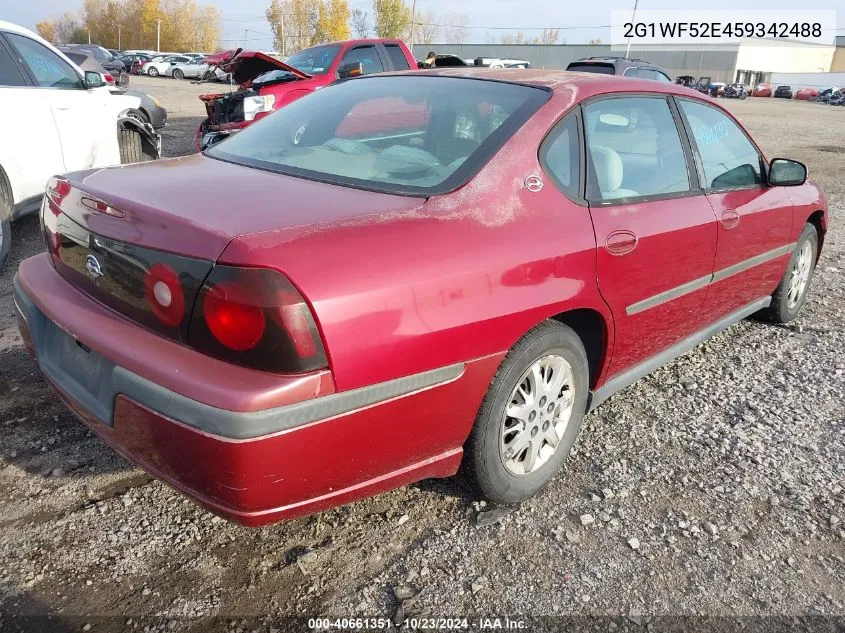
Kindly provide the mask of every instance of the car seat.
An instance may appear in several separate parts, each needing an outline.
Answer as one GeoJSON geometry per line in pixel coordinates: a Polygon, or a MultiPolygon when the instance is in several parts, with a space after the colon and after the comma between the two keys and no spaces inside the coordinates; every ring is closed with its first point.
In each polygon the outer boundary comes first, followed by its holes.
{"type": "Polygon", "coordinates": [[[624,175],[624,166],[619,154],[613,149],[598,145],[590,145],[590,152],[595,170],[596,178],[602,198],[606,200],[639,196],[637,192],[629,189],[621,188],[624,175]]]}

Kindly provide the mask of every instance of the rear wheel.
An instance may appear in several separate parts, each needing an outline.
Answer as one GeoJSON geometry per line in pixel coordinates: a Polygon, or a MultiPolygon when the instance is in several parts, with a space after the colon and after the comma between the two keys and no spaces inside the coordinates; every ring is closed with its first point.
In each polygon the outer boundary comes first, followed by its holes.
{"type": "Polygon", "coordinates": [[[174,69],[173,74],[173,78],[181,80],[184,79],[184,74],[182,70],[178,69],[174,69]]]}
{"type": "Polygon", "coordinates": [[[587,401],[588,379],[588,364],[583,345],[573,329],[554,321],[546,321],[528,332],[510,351],[500,366],[485,396],[465,448],[462,469],[467,480],[478,494],[496,504],[506,505],[518,503],[534,495],[552,479],[566,458],[579,432],[587,401]]]}
{"type": "Polygon", "coordinates": [[[156,67],[152,66],[148,69],[148,74],[151,76],[155,77],[159,75],[159,73],[156,67]]]}
{"type": "Polygon", "coordinates": [[[119,142],[121,162],[123,164],[140,162],[144,160],[141,136],[137,131],[130,129],[121,129],[119,132],[119,142]]]}
{"type": "Polygon", "coordinates": [[[9,254],[11,243],[11,225],[12,197],[10,188],[2,170],[0,168],[0,268],[4,265],[9,254]]]}
{"type": "Polygon", "coordinates": [[[129,73],[121,71],[118,78],[117,83],[118,87],[125,87],[129,85],[129,73]]]}
{"type": "Polygon", "coordinates": [[[815,226],[809,223],[804,228],[793,252],[784,276],[772,296],[772,301],[767,312],[768,319],[776,323],[786,323],[796,318],[805,303],[816,262],[818,254],[818,233],[815,226]]]}

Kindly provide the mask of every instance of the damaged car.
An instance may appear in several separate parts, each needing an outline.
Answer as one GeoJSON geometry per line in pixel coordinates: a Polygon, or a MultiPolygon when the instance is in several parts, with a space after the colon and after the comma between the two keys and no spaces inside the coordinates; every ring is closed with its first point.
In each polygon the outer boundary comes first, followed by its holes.
{"type": "Polygon", "coordinates": [[[197,149],[202,150],[221,141],[258,120],[298,99],[339,79],[367,74],[416,68],[417,63],[407,46],[401,40],[385,39],[369,39],[327,43],[301,50],[283,61],[261,52],[238,49],[209,56],[208,61],[224,72],[231,74],[231,83],[237,88],[231,92],[200,95],[208,115],[197,129],[195,140],[197,149]]]}
{"type": "Polygon", "coordinates": [[[44,183],[53,175],[90,168],[157,159],[160,155],[160,139],[151,125],[135,115],[141,104],[140,98],[124,94],[112,94],[102,72],[82,70],[65,55],[35,33],[11,23],[0,21],[0,84],[7,98],[0,100],[0,119],[16,122],[4,128],[3,141],[0,145],[0,266],[5,262],[11,243],[11,222],[39,209],[43,195],[44,183]]]}

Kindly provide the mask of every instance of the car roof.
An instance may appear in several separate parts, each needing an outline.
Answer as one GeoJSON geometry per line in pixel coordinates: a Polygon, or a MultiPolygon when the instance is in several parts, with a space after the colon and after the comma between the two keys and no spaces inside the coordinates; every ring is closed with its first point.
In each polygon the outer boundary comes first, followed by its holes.
{"type": "MultiPolygon", "coordinates": [[[[612,92],[649,92],[701,97],[701,93],[678,84],[658,82],[653,80],[604,74],[546,69],[491,68],[467,66],[465,67],[449,67],[375,74],[368,76],[374,78],[388,76],[414,75],[425,76],[440,76],[487,80],[532,86],[557,91],[572,90],[583,97],[612,92]]],[[[353,80],[368,79],[367,75],[353,80]]]]}

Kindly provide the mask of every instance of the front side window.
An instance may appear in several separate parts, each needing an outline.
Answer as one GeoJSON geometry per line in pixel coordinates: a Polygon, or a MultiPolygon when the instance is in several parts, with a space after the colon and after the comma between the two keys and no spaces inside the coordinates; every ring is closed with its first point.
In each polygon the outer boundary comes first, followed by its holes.
{"type": "Polygon", "coordinates": [[[543,143],[540,152],[540,158],[542,166],[558,186],[568,197],[573,198],[579,197],[580,179],[580,171],[579,142],[577,124],[577,119],[571,115],[566,121],[560,122],[543,143]]]}
{"type": "Polygon", "coordinates": [[[392,64],[395,70],[406,70],[410,68],[407,60],[403,52],[399,46],[395,44],[386,44],[384,45],[392,64]]]}
{"type": "Polygon", "coordinates": [[[85,87],[76,71],[65,61],[42,44],[24,36],[13,33],[7,33],[6,36],[32,74],[39,87],[67,89],[81,89],[85,87]]]}
{"type": "Polygon", "coordinates": [[[680,107],[688,122],[702,163],[706,187],[718,189],[753,186],[758,185],[763,181],[758,151],[737,124],[727,116],[714,108],[704,104],[685,100],[679,100],[680,107]]]}
{"type": "Polygon", "coordinates": [[[350,63],[354,64],[360,62],[364,74],[383,72],[384,68],[375,46],[369,45],[352,49],[346,52],[340,64],[345,65],[350,63]]]}
{"type": "Polygon", "coordinates": [[[542,89],[500,82],[446,77],[408,75],[404,76],[383,76],[342,82],[307,95],[209,149],[206,154],[211,157],[297,176],[373,190],[416,195],[427,195],[450,191],[469,179],[548,98],[549,93],[542,89]]]}
{"type": "Polygon", "coordinates": [[[690,184],[685,156],[677,127],[665,98],[625,97],[604,99],[590,103],[584,107],[586,141],[592,164],[592,174],[589,195],[591,199],[608,200],[689,192],[690,184]]]}
{"type": "Polygon", "coordinates": [[[329,72],[329,70],[338,54],[340,49],[340,45],[327,45],[325,46],[318,46],[302,50],[294,54],[285,60],[286,64],[310,75],[323,75],[329,72]]]}

